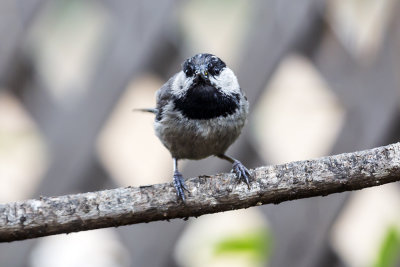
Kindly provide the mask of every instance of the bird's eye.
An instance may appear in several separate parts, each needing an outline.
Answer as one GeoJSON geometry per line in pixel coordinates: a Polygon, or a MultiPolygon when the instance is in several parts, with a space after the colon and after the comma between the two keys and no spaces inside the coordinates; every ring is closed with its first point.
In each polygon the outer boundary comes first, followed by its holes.
{"type": "Polygon", "coordinates": [[[211,66],[207,69],[209,69],[209,73],[214,76],[217,75],[219,75],[221,71],[221,69],[217,66],[211,66]]]}
{"type": "Polygon", "coordinates": [[[185,69],[184,72],[185,73],[187,77],[189,77],[193,75],[193,70],[189,67],[185,69]]]}

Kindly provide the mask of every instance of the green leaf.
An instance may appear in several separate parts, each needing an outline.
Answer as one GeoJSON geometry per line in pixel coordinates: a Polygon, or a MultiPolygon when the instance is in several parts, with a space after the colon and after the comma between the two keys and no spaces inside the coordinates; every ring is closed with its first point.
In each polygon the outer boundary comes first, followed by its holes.
{"type": "Polygon", "coordinates": [[[214,254],[216,256],[223,256],[227,254],[245,254],[249,256],[252,260],[259,262],[265,262],[268,258],[271,247],[271,239],[267,229],[263,229],[238,235],[234,235],[226,238],[217,243],[215,247],[214,254]]]}
{"type": "Polygon", "coordinates": [[[381,245],[377,259],[374,265],[374,267],[389,267],[396,266],[397,261],[399,260],[400,244],[400,234],[396,227],[395,226],[391,226],[387,231],[384,239],[381,245]]]}

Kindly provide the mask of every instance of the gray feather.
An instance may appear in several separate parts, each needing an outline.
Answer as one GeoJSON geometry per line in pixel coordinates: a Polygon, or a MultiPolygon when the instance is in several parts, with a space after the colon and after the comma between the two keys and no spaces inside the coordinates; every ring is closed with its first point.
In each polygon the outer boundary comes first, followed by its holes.
{"type": "Polygon", "coordinates": [[[141,109],[133,109],[133,111],[137,111],[146,112],[157,114],[158,113],[158,109],[156,108],[143,108],[141,109]]]}
{"type": "Polygon", "coordinates": [[[176,74],[168,80],[156,93],[156,108],[158,112],[156,116],[156,121],[160,121],[162,118],[165,106],[173,99],[173,94],[172,96],[171,88],[176,76],[176,74]]]}
{"type": "Polygon", "coordinates": [[[164,106],[168,104],[168,103],[173,97],[173,95],[171,93],[171,89],[173,81],[175,80],[176,74],[168,80],[157,92],[156,95],[156,107],[158,110],[162,110],[164,106]]]}

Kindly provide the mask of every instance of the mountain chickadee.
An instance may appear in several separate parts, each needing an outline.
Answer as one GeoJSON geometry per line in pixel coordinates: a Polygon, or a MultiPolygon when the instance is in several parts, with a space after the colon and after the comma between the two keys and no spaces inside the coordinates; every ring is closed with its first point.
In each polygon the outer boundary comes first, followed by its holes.
{"type": "Polygon", "coordinates": [[[182,175],[178,170],[178,160],[183,159],[197,160],[211,156],[215,156],[233,163],[232,171],[249,186],[250,172],[240,161],[226,155],[225,152],[228,148],[237,138],[246,122],[249,106],[247,99],[240,87],[235,75],[220,58],[206,53],[196,55],[184,61],[181,71],[168,80],[156,93],[156,109],[138,109],[142,111],[152,112],[156,114],[154,125],[156,135],[170,152],[173,158],[174,166],[173,181],[179,198],[185,201],[184,189],[188,191],[182,175]]]}

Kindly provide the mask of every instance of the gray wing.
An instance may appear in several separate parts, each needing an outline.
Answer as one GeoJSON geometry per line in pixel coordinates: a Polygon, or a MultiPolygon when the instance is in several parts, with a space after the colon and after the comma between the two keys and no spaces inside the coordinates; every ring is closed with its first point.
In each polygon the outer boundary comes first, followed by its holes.
{"type": "Polygon", "coordinates": [[[173,95],[171,93],[171,88],[173,81],[174,81],[177,74],[176,74],[168,80],[156,93],[156,110],[157,108],[156,120],[160,121],[162,119],[163,111],[164,107],[173,99],[173,95]]]}

